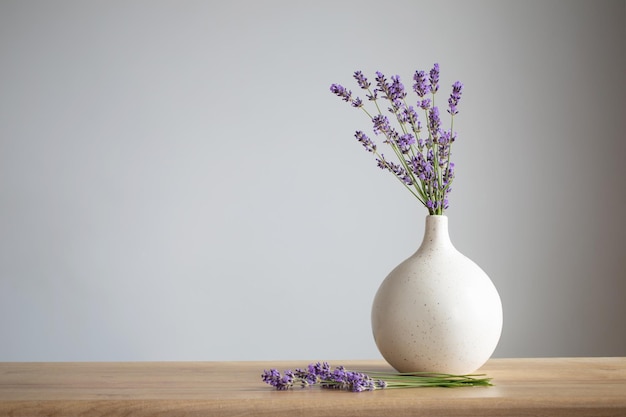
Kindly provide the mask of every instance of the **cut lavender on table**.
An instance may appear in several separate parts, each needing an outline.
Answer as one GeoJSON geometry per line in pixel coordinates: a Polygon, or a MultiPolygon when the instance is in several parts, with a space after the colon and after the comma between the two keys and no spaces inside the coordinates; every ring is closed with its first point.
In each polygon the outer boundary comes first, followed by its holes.
{"type": "Polygon", "coordinates": [[[491,386],[491,378],[487,378],[482,375],[456,375],[433,373],[397,373],[365,372],[348,370],[341,365],[332,370],[328,362],[309,364],[306,369],[285,370],[282,374],[276,369],[265,370],[261,376],[263,381],[279,390],[287,390],[296,387],[304,388],[316,385],[322,388],[343,390],[355,392],[370,391],[380,389],[403,388],[432,387],[491,386]]]}

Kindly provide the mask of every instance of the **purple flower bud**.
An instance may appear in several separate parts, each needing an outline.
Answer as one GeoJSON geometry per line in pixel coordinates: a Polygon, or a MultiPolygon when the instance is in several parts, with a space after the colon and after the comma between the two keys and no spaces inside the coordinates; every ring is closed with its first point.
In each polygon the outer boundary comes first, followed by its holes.
{"type": "Polygon", "coordinates": [[[458,113],[457,106],[460,99],[463,86],[463,84],[458,81],[451,86],[453,87],[452,92],[448,101],[449,107],[448,111],[451,115],[455,115],[458,113]]]}
{"type": "Polygon", "coordinates": [[[399,137],[397,141],[397,145],[401,152],[404,154],[408,153],[410,149],[411,145],[412,145],[416,143],[415,138],[412,134],[408,133],[399,137]]]}
{"type": "MultiPolygon", "coordinates": [[[[387,99],[393,102],[396,100],[401,100],[406,96],[403,85],[401,84],[397,75],[392,77],[392,83],[387,83],[386,77],[379,70],[376,74],[376,78],[377,86],[376,90],[381,92],[384,94],[383,98],[387,99]]],[[[395,112],[394,109],[390,111],[395,112]]]]}
{"type": "Polygon", "coordinates": [[[389,130],[385,132],[385,138],[382,143],[389,144],[397,144],[400,136],[398,132],[394,129],[393,128],[389,128],[389,130]]]}
{"type": "Polygon", "coordinates": [[[434,94],[438,91],[439,87],[439,64],[437,63],[436,62],[430,72],[429,77],[430,87],[430,91],[434,94]]]}
{"type": "Polygon", "coordinates": [[[292,387],[294,380],[294,376],[293,372],[289,371],[285,371],[285,375],[281,376],[280,372],[274,368],[269,370],[265,370],[262,376],[263,381],[273,386],[279,390],[286,390],[292,387]]]}
{"type": "Polygon", "coordinates": [[[288,370],[284,372],[284,376],[280,379],[276,388],[280,390],[286,390],[292,387],[293,385],[294,375],[292,371],[288,370]]]}
{"type": "Polygon", "coordinates": [[[372,118],[373,126],[373,130],[375,134],[388,133],[391,129],[388,118],[384,115],[381,114],[377,115],[372,118]]]}
{"type": "Polygon", "coordinates": [[[296,369],[294,373],[295,379],[299,380],[302,387],[306,387],[317,383],[318,379],[317,375],[307,370],[300,369],[296,369]]]}
{"type": "Polygon", "coordinates": [[[403,115],[404,119],[412,125],[414,125],[419,122],[418,121],[418,115],[413,106],[408,106],[408,108],[405,107],[403,111],[403,115]]]}
{"type": "Polygon", "coordinates": [[[388,108],[389,112],[393,113],[394,114],[398,114],[404,107],[404,103],[399,99],[393,99],[391,102],[391,107],[388,108]]]}
{"type": "Polygon", "coordinates": [[[278,385],[278,381],[280,380],[281,376],[278,370],[276,369],[272,369],[268,370],[265,370],[262,375],[262,380],[267,383],[275,387],[278,385]]]}
{"type": "Polygon", "coordinates": [[[447,131],[441,131],[441,135],[438,138],[437,143],[439,144],[440,148],[447,149],[454,140],[454,138],[449,130],[445,130],[447,131]]]}
{"type": "Polygon", "coordinates": [[[356,131],[355,136],[358,141],[363,145],[368,152],[373,152],[376,150],[376,146],[374,142],[364,133],[361,131],[356,131]]]}
{"type": "Polygon", "coordinates": [[[383,155],[381,155],[381,158],[376,160],[379,168],[383,169],[388,170],[394,174],[402,181],[409,186],[413,185],[413,182],[410,176],[403,167],[390,161],[385,160],[383,155]]]}
{"type": "Polygon", "coordinates": [[[427,111],[430,107],[431,103],[431,99],[427,98],[428,99],[424,99],[419,102],[418,101],[418,106],[423,109],[427,111]]]}
{"type": "Polygon", "coordinates": [[[423,97],[430,92],[429,87],[426,81],[425,71],[416,71],[413,78],[415,82],[413,86],[414,91],[418,94],[419,97],[423,97]]]}
{"type": "Polygon", "coordinates": [[[407,93],[405,92],[404,85],[401,83],[399,75],[391,76],[392,82],[389,87],[390,95],[392,100],[401,100],[405,98],[407,93]]]}
{"type": "Polygon", "coordinates": [[[361,71],[356,71],[353,76],[357,81],[358,85],[363,89],[368,89],[371,85],[361,71]]]}
{"type": "Polygon", "coordinates": [[[431,108],[429,112],[429,123],[428,128],[434,138],[438,137],[441,122],[440,120],[438,107],[434,106],[436,107],[431,108]]]}
{"type": "Polygon", "coordinates": [[[318,362],[315,364],[310,364],[308,367],[308,371],[320,379],[328,379],[331,371],[330,370],[330,366],[327,362],[323,362],[323,363],[318,362]]]}
{"type": "Polygon", "coordinates": [[[425,159],[421,153],[419,153],[407,161],[410,168],[414,175],[418,177],[422,181],[429,181],[433,178],[434,174],[434,168],[432,164],[432,160],[425,159]]]}
{"type": "MultiPolygon", "coordinates": [[[[455,164],[451,161],[448,165],[447,169],[445,170],[443,179],[445,183],[447,187],[452,181],[454,177],[454,172],[455,164]]],[[[448,187],[447,191],[450,192],[452,188],[448,187]]]]}
{"type": "Polygon", "coordinates": [[[351,100],[352,91],[346,89],[342,86],[338,84],[332,84],[330,88],[330,91],[334,94],[338,96],[347,102],[351,100]]]}
{"type": "Polygon", "coordinates": [[[377,70],[375,79],[376,81],[376,87],[375,91],[379,91],[385,93],[386,95],[388,91],[388,87],[386,78],[382,72],[378,71],[377,70]]]}
{"type": "Polygon", "coordinates": [[[377,87],[381,88],[384,87],[386,88],[387,84],[386,78],[382,72],[378,71],[376,71],[376,75],[375,79],[377,83],[377,87]]]}

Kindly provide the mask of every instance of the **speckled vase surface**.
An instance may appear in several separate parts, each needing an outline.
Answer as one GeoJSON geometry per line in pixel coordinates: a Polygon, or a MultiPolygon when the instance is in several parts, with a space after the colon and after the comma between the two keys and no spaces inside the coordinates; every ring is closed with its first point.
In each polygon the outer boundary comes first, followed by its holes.
{"type": "Polygon", "coordinates": [[[448,217],[441,215],[428,215],[426,219],[424,237],[421,245],[415,253],[396,267],[383,281],[375,296],[372,309],[372,330],[377,347],[387,362],[399,372],[432,372],[456,374],[472,373],[484,364],[492,355],[500,339],[503,318],[501,301],[495,286],[487,275],[478,265],[458,251],[451,242],[448,231],[448,217]]]}

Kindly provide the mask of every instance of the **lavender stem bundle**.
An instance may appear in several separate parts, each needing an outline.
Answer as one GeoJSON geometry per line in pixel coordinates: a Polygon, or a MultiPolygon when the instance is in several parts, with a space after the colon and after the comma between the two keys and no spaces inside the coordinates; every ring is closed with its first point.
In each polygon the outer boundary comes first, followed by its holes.
{"type": "Polygon", "coordinates": [[[366,94],[366,98],[374,104],[376,111],[372,113],[365,108],[363,100],[359,97],[353,98],[352,91],[338,84],[331,84],[330,91],[356,108],[362,109],[371,121],[374,134],[384,136],[383,143],[389,145],[399,163],[391,161],[378,151],[377,144],[362,131],[356,131],[355,137],[367,151],[374,154],[378,167],[391,172],[417,200],[426,207],[431,215],[442,215],[449,206],[448,197],[454,177],[454,163],[450,161],[452,143],[456,140],[457,135],[454,131],[454,117],[458,112],[458,104],[462,93],[463,85],[458,81],[452,85],[452,91],[448,99],[448,107],[447,111],[450,115],[450,129],[442,129],[439,109],[435,104],[435,96],[439,89],[439,65],[435,63],[427,77],[425,71],[415,71],[413,89],[418,98],[414,106],[408,103],[405,88],[398,75],[392,76],[390,81],[380,72],[376,72],[376,85],[372,90],[372,85],[361,71],[356,71],[353,76],[359,86],[366,94]],[[381,99],[386,100],[388,112],[397,123],[398,128],[392,126],[388,116],[381,109],[381,99]],[[423,127],[416,109],[423,109],[427,131],[423,134],[423,127]]]}

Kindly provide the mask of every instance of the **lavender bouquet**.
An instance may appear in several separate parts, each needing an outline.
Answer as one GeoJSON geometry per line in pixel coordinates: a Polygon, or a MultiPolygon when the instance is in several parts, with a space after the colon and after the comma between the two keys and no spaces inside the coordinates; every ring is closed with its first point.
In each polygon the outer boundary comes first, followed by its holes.
{"type": "Polygon", "coordinates": [[[306,369],[287,370],[282,374],[276,369],[265,370],[261,376],[263,381],[279,390],[287,390],[299,386],[303,388],[317,385],[323,388],[345,390],[354,392],[371,391],[380,389],[403,388],[432,387],[491,386],[491,378],[477,378],[483,375],[455,375],[435,373],[388,373],[372,372],[366,373],[348,370],[344,366],[339,366],[332,370],[328,362],[309,364],[306,369]]]}
{"type": "Polygon", "coordinates": [[[380,72],[376,73],[374,88],[361,71],[356,71],[353,76],[356,80],[359,87],[366,92],[366,98],[374,104],[376,111],[372,113],[366,109],[361,98],[352,96],[352,91],[338,84],[331,84],[330,91],[355,107],[362,109],[371,121],[374,134],[383,137],[383,143],[389,145],[395,156],[396,162],[388,159],[378,151],[377,144],[362,131],[356,131],[355,136],[367,151],[374,154],[379,168],[391,172],[428,210],[430,215],[443,215],[448,206],[448,196],[454,176],[454,164],[450,160],[452,143],[456,140],[456,133],[453,129],[454,121],[463,86],[458,80],[452,86],[452,91],[448,99],[448,112],[450,116],[450,129],[442,129],[439,110],[435,102],[435,96],[439,89],[439,64],[434,64],[428,75],[423,71],[416,71],[413,77],[413,90],[419,98],[414,106],[407,103],[407,93],[398,75],[392,76],[390,81],[380,72]],[[424,112],[425,132],[418,115],[418,109],[424,112]],[[388,113],[396,126],[392,126],[390,119],[380,108],[384,106],[386,102],[388,113]]]}

